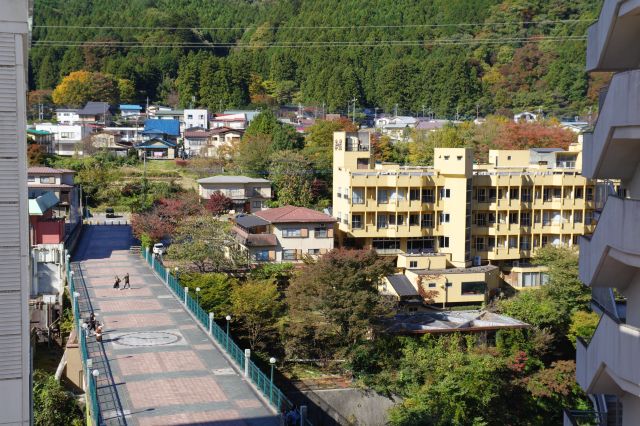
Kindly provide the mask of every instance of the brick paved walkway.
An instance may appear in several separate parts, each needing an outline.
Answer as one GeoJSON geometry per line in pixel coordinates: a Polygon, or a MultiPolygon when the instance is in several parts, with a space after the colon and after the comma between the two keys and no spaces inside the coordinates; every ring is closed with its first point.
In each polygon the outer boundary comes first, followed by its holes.
{"type": "MultiPolygon", "coordinates": [[[[130,228],[126,226],[87,226],[74,258],[81,266],[91,303],[98,320],[104,324],[105,333],[103,343],[117,394],[128,425],[217,425],[249,426],[258,425],[280,425],[278,418],[263,402],[235,368],[230,364],[169,291],[139,256],[129,253],[130,228]],[[116,274],[122,278],[127,271],[131,277],[131,290],[118,290],[111,288],[116,274]]],[[[118,414],[113,410],[102,413],[107,424],[122,424],[122,420],[116,421],[118,414]]],[[[98,383],[98,392],[104,391],[109,382],[102,371],[98,383]]]]}

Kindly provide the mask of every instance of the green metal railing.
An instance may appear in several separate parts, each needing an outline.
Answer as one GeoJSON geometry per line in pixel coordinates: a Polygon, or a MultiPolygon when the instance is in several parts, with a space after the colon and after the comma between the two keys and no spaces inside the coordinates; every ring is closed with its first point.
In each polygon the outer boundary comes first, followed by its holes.
{"type": "Polygon", "coordinates": [[[71,273],[71,269],[70,262],[67,257],[66,267],[67,281],[69,285],[70,294],[72,299],[72,307],[77,334],[81,353],[84,377],[87,385],[86,393],[87,403],[89,409],[87,414],[91,422],[95,426],[101,425],[101,414],[98,399],[95,380],[89,369],[87,361],[90,359],[88,351],[85,331],[82,327],[82,316],[79,304],[78,299],[75,295],[76,290],[74,282],[75,278],[71,273]]]}
{"type": "MultiPolygon", "coordinates": [[[[210,321],[209,315],[185,290],[180,284],[178,279],[159,263],[148,250],[142,250],[141,253],[143,257],[174,294],[188,309],[206,330],[210,330],[212,336],[241,370],[244,371],[246,361],[244,352],[222,328],[214,321],[210,321]]],[[[279,413],[293,409],[293,404],[278,387],[273,384],[271,379],[249,358],[248,377],[262,394],[279,413]]],[[[312,426],[311,422],[305,418],[305,426],[312,426]]]]}

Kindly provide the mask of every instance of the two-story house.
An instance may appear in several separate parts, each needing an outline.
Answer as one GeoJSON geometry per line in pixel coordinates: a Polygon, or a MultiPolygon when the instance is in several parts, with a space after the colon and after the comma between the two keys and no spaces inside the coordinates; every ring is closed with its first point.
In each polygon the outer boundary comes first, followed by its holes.
{"type": "Polygon", "coordinates": [[[210,157],[219,157],[224,147],[230,147],[239,142],[243,135],[244,131],[239,129],[232,129],[228,127],[218,127],[209,131],[209,137],[207,145],[206,155],[210,157]]]}
{"type": "Polygon", "coordinates": [[[79,194],[74,183],[74,177],[75,171],[66,169],[58,169],[47,167],[30,167],[27,172],[28,174],[28,195],[29,199],[35,199],[49,192],[53,193],[59,201],[55,207],[53,213],[55,217],[66,219],[68,223],[76,224],[79,220],[80,216],[78,209],[80,204],[79,194]]]}
{"type": "Polygon", "coordinates": [[[244,176],[231,176],[219,175],[198,180],[200,197],[204,199],[209,199],[214,193],[219,192],[228,197],[233,201],[235,210],[249,213],[255,211],[265,209],[267,201],[272,199],[271,182],[265,179],[252,178],[244,176]]]}
{"type": "Polygon", "coordinates": [[[249,257],[253,263],[268,262],[301,262],[308,256],[315,258],[333,249],[334,245],[334,236],[333,229],[336,219],[321,212],[302,207],[286,206],[282,207],[264,210],[250,215],[240,215],[235,218],[235,224],[232,228],[241,247],[248,252],[249,257]]]}
{"type": "Polygon", "coordinates": [[[209,123],[209,114],[207,109],[185,109],[183,112],[183,116],[184,128],[187,129],[199,127],[199,128],[208,129],[209,123]]]}
{"type": "Polygon", "coordinates": [[[36,130],[41,131],[45,131],[53,134],[54,142],[54,151],[57,155],[64,156],[83,155],[82,141],[91,134],[91,130],[88,126],[80,124],[67,124],[45,123],[36,123],[36,130]]]}

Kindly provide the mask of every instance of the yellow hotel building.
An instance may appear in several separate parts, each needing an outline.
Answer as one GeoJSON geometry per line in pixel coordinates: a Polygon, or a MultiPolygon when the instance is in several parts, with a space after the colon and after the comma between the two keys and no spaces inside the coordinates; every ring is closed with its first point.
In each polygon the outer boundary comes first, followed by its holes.
{"type": "MultiPolygon", "coordinates": [[[[337,238],[340,246],[376,249],[379,254],[399,256],[397,265],[406,270],[405,277],[421,274],[432,277],[434,268],[439,271],[438,280],[448,282],[447,269],[456,272],[457,282],[464,283],[461,273],[475,273],[491,264],[500,269],[503,279],[515,287],[539,286],[546,277],[542,268],[529,266],[528,262],[537,248],[550,244],[576,246],[579,236],[593,233],[596,204],[604,188],[581,176],[581,144],[573,144],[570,149],[492,150],[489,155],[489,164],[473,164],[473,150],[462,148],[435,148],[433,167],[407,167],[396,164],[373,164],[368,132],[336,132],[334,136],[333,159],[333,213],[337,221],[337,238]]],[[[487,292],[481,297],[461,297],[465,290],[432,282],[425,288],[441,292],[435,302],[459,303],[483,301],[486,293],[498,286],[498,279],[487,277],[487,292]]],[[[419,288],[414,278],[412,285],[419,288]]]]}

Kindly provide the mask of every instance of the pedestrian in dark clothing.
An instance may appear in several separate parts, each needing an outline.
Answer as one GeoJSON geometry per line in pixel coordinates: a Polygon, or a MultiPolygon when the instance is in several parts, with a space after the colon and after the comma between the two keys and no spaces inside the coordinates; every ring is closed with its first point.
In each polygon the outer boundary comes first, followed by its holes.
{"type": "Polygon", "coordinates": [[[89,320],[89,330],[95,330],[96,328],[96,323],[95,314],[93,313],[91,313],[89,320]]]}
{"type": "Polygon", "coordinates": [[[115,281],[113,287],[115,289],[119,289],[121,280],[120,279],[116,274],[115,279],[115,281]]]}
{"type": "Polygon", "coordinates": [[[129,289],[131,288],[130,284],[130,280],[129,273],[127,272],[124,277],[124,282],[123,289],[129,288],[129,289]]]}

